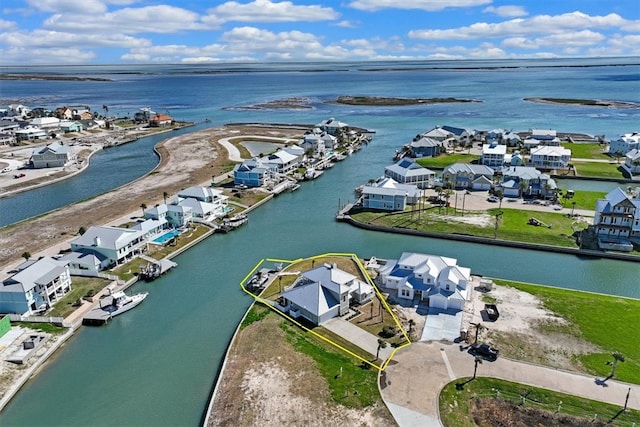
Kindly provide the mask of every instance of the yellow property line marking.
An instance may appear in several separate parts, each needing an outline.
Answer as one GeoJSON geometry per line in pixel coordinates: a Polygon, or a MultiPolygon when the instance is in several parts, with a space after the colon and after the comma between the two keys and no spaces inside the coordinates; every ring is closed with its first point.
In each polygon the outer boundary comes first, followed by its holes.
{"type": "Polygon", "coordinates": [[[267,300],[258,295],[256,295],[246,289],[245,285],[248,281],[262,265],[266,261],[286,264],[290,265],[306,260],[302,258],[294,260],[275,259],[271,258],[263,259],[257,263],[253,269],[244,277],[240,284],[243,291],[251,296],[257,301],[262,303],[288,320],[304,330],[361,361],[381,371],[384,371],[398,350],[411,345],[410,339],[396,315],[395,315],[356,254],[350,253],[328,253],[305,258],[308,260],[330,257],[341,257],[350,258],[355,261],[360,271],[375,291],[380,302],[391,316],[401,332],[406,341],[403,345],[394,348],[390,355],[381,366],[375,364],[350,351],[334,341],[308,328],[285,313],[279,310],[273,305],[273,301],[267,300]]]}

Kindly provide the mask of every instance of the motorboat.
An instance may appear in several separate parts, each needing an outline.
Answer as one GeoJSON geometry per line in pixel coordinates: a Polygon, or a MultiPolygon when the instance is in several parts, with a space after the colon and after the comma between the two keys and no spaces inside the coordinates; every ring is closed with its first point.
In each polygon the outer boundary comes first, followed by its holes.
{"type": "Polygon", "coordinates": [[[145,292],[132,295],[128,295],[122,291],[118,291],[111,294],[111,303],[100,308],[109,313],[112,318],[127,311],[137,306],[148,296],[148,292],[145,292]]]}

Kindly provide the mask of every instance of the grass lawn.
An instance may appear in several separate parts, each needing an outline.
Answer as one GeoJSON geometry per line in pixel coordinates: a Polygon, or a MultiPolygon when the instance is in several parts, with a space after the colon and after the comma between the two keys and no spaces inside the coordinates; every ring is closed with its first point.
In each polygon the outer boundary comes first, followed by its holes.
{"type": "Polygon", "coordinates": [[[640,300],[623,298],[520,283],[500,280],[495,280],[497,284],[511,286],[539,297],[546,308],[573,323],[579,330],[583,338],[602,348],[604,352],[579,356],[580,361],[592,374],[606,377],[611,371],[611,367],[605,363],[613,360],[611,353],[618,352],[625,356],[625,362],[618,364],[615,379],[640,385],[640,330],[634,326],[640,324],[640,300]]]}
{"type": "Polygon", "coordinates": [[[37,322],[39,323],[29,322],[10,322],[15,326],[19,326],[52,334],[57,335],[65,333],[68,329],[68,328],[57,326],[50,323],[43,323],[37,322]]]}
{"type": "Polygon", "coordinates": [[[380,400],[377,385],[377,370],[349,355],[332,345],[304,331],[287,321],[282,321],[279,326],[285,333],[287,341],[292,345],[294,349],[312,358],[316,363],[321,375],[328,381],[333,401],[352,408],[361,408],[373,405],[380,400]]]}
{"type": "Polygon", "coordinates": [[[97,293],[110,283],[111,281],[106,279],[90,277],[72,276],[72,283],[70,292],[54,305],[51,311],[46,315],[54,317],[66,317],[76,310],[78,307],[73,305],[75,302],[85,296],[93,295],[97,293]]]}
{"type": "Polygon", "coordinates": [[[598,199],[604,198],[607,193],[605,192],[586,191],[582,190],[576,190],[573,197],[565,200],[566,199],[560,198],[559,201],[563,207],[567,208],[571,208],[574,201],[575,203],[575,209],[579,209],[594,210],[598,199]]]}
{"type": "Polygon", "coordinates": [[[593,177],[608,178],[623,179],[624,177],[620,169],[620,165],[615,163],[582,162],[573,162],[577,176],[584,177],[593,177]]]}
{"type": "MultiPolygon", "coordinates": [[[[477,425],[474,420],[470,404],[475,400],[482,406],[491,405],[496,400],[508,400],[518,405],[522,405],[522,396],[526,395],[524,407],[540,409],[545,411],[548,418],[555,415],[566,414],[591,420],[598,414],[598,420],[604,423],[616,417],[610,425],[621,425],[628,426],[640,419],[640,411],[630,410],[619,414],[621,406],[590,400],[575,396],[512,382],[489,378],[479,377],[467,383],[461,391],[456,388],[456,383],[462,383],[465,379],[459,379],[445,386],[440,395],[439,403],[440,413],[443,424],[447,427],[473,427],[477,425]]],[[[549,419],[539,420],[545,423],[535,425],[562,425],[549,419]]],[[[503,420],[511,419],[508,414],[502,413],[503,420]]]]}
{"type": "Polygon", "coordinates": [[[480,159],[480,156],[468,154],[456,153],[458,154],[444,154],[437,157],[431,158],[421,158],[416,160],[417,163],[424,167],[429,168],[444,168],[452,164],[457,163],[471,163],[476,160],[480,159]]]}
{"type": "Polygon", "coordinates": [[[598,159],[611,160],[611,157],[604,153],[602,146],[596,143],[562,143],[563,147],[571,150],[571,158],[590,159],[598,159]]]}
{"type": "MultiPolygon", "coordinates": [[[[572,228],[573,220],[559,213],[551,212],[543,212],[509,209],[503,207],[501,216],[498,223],[497,239],[569,247],[576,247],[576,242],[572,236],[574,232],[572,228]],[[551,229],[543,226],[538,227],[526,224],[531,216],[551,226],[551,229]]],[[[445,215],[446,210],[435,208],[431,208],[421,214],[420,218],[414,212],[413,219],[410,211],[399,214],[388,215],[383,213],[364,212],[351,215],[355,219],[362,222],[391,227],[399,227],[446,234],[462,234],[490,238],[494,238],[495,228],[495,215],[498,209],[491,209],[485,212],[465,212],[465,217],[470,218],[484,216],[487,225],[478,225],[456,221],[456,217],[461,219],[459,211],[457,217],[453,215],[454,210],[449,207],[449,215],[445,215]]]]}

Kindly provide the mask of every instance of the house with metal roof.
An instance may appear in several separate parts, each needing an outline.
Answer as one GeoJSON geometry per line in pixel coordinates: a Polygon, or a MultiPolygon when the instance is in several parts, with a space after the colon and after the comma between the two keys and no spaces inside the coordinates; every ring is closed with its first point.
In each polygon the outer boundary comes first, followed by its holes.
{"type": "Polygon", "coordinates": [[[216,189],[209,187],[190,187],[177,193],[178,201],[178,205],[190,207],[193,217],[200,218],[201,213],[207,217],[212,215],[220,217],[224,216],[228,210],[228,196],[224,195],[222,190],[216,189]],[[193,203],[182,203],[188,199],[193,199],[201,203],[200,205],[193,203]],[[212,208],[203,204],[212,204],[212,208]]]}
{"type": "Polygon", "coordinates": [[[391,211],[402,211],[406,209],[407,205],[414,205],[418,203],[423,192],[415,185],[411,184],[400,184],[391,178],[387,177],[362,187],[362,206],[367,209],[371,209],[391,211]]]}
{"type": "Polygon", "coordinates": [[[425,136],[419,135],[411,141],[408,145],[411,157],[417,158],[426,157],[436,157],[441,153],[446,151],[444,147],[444,143],[435,139],[425,136]]]}
{"type": "Polygon", "coordinates": [[[290,152],[283,149],[280,149],[274,153],[262,159],[265,165],[274,172],[282,174],[286,174],[290,172],[299,167],[300,163],[300,157],[290,152]]]}
{"type": "Polygon", "coordinates": [[[474,190],[486,190],[490,189],[495,171],[491,168],[485,165],[481,165],[462,163],[456,163],[447,167],[443,170],[442,179],[442,183],[450,183],[456,188],[474,190]]]}
{"type": "Polygon", "coordinates": [[[496,189],[501,190],[504,197],[530,197],[551,199],[555,196],[557,189],[557,184],[550,176],[532,167],[520,166],[513,166],[502,169],[502,178],[500,183],[496,185],[496,189]]]}
{"type": "Polygon", "coordinates": [[[601,249],[628,251],[633,250],[632,240],[640,245],[640,199],[627,194],[619,187],[610,191],[604,198],[597,201],[595,211],[594,222],[595,232],[598,238],[598,244],[601,249]]]}
{"type": "Polygon", "coordinates": [[[483,144],[481,162],[482,164],[495,169],[500,169],[504,166],[507,147],[506,145],[499,144],[495,141],[488,144],[483,144]]]}
{"type": "Polygon", "coordinates": [[[283,291],[281,295],[282,309],[294,318],[303,318],[315,325],[320,325],[332,318],[348,314],[352,306],[365,304],[373,298],[374,290],[372,286],[353,275],[330,264],[324,264],[310,270],[303,272],[293,285],[283,291]]]}
{"type": "Polygon", "coordinates": [[[395,293],[398,298],[408,300],[428,301],[429,307],[456,311],[463,310],[465,302],[469,299],[468,288],[471,281],[471,272],[469,268],[458,266],[456,259],[445,257],[409,252],[404,252],[398,260],[389,260],[379,268],[378,275],[376,281],[391,291],[395,293]]]}
{"type": "Polygon", "coordinates": [[[616,154],[620,155],[624,155],[632,150],[636,149],[640,149],[640,132],[634,132],[621,135],[618,139],[610,141],[609,148],[609,153],[614,155],[616,154]]]}
{"type": "Polygon", "coordinates": [[[332,135],[337,137],[342,130],[348,130],[349,125],[334,118],[329,118],[324,120],[314,126],[319,129],[332,135]]]}
{"type": "Polygon", "coordinates": [[[144,232],[140,230],[106,226],[91,226],[83,235],[71,241],[70,243],[72,251],[81,253],[101,255],[105,259],[101,264],[101,269],[107,268],[121,264],[144,252],[146,245],[146,241],[144,237],[144,232]]]}
{"type": "Polygon", "coordinates": [[[14,313],[24,315],[29,315],[35,312],[52,306],[71,290],[71,278],[67,262],[53,259],[49,257],[44,257],[36,261],[28,261],[18,266],[18,272],[3,281],[0,287],[0,313],[14,313]]]}
{"type": "Polygon", "coordinates": [[[170,204],[160,204],[152,208],[145,210],[145,219],[151,219],[158,220],[165,219],[170,227],[177,228],[185,227],[192,219],[192,208],[187,206],[170,204]]]}
{"type": "Polygon", "coordinates": [[[385,176],[391,178],[401,184],[409,184],[414,185],[421,189],[433,188],[435,181],[435,172],[432,171],[420,165],[413,160],[405,158],[400,160],[393,165],[385,167],[385,176]]]}
{"type": "Polygon", "coordinates": [[[268,165],[260,158],[254,158],[235,165],[233,170],[234,180],[234,184],[239,185],[245,185],[249,187],[260,187],[268,183],[271,178],[271,171],[268,165]]]}
{"type": "Polygon", "coordinates": [[[547,146],[545,145],[531,150],[529,165],[542,170],[563,169],[567,169],[571,159],[571,150],[563,147],[555,146],[547,146]]]}
{"type": "Polygon", "coordinates": [[[63,145],[57,142],[55,142],[44,147],[37,148],[32,151],[31,162],[34,168],[64,167],[67,164],[75,161],[76,157],[73,147],[63,145]]]}
{"type": "Polygon", "coordinates": [[[625,156],[625,162],[623,166],[627,171],[631,175],[635,175],[640,174],[640,148],[629,151],[625,156]]]}

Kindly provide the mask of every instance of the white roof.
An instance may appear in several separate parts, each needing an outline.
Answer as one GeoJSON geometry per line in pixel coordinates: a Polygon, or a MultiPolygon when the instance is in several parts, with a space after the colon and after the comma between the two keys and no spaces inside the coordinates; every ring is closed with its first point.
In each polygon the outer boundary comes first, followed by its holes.
{"type": "Polygon", "coordinates": [[[531,156],[571,156],[571,150],[563,147],[553,146],[541,146],[537,148],[531,150],[531,156]]]}
{"type": "Polygon", "coordinates": [[[483,155],[486,154],[506,155],[507,148],[506,145],[496,144],[483,144],[483,148],[482,149],[483,155]]]}
{"type": "Polygon", "coordinates": [[[67,270],[68,261],[55,260],[49,257],[43,257],[24,269],[4,281],[0,288],[0,292],[26,292],[32,289],[38,285],[45,285],[61,275],[67,270]]]}
{"type": "Polygon", "coordinates": [[[140,230],[119,228],[118,227],[102,226],[91,226],[83,235],[71,241],[72,245],[87,247],[98,247],[115,250],[121,249],[131,242],[142,236],[140,230]],[[99,244],[95,245],[97,237],[99,240],[99,244]]]}

